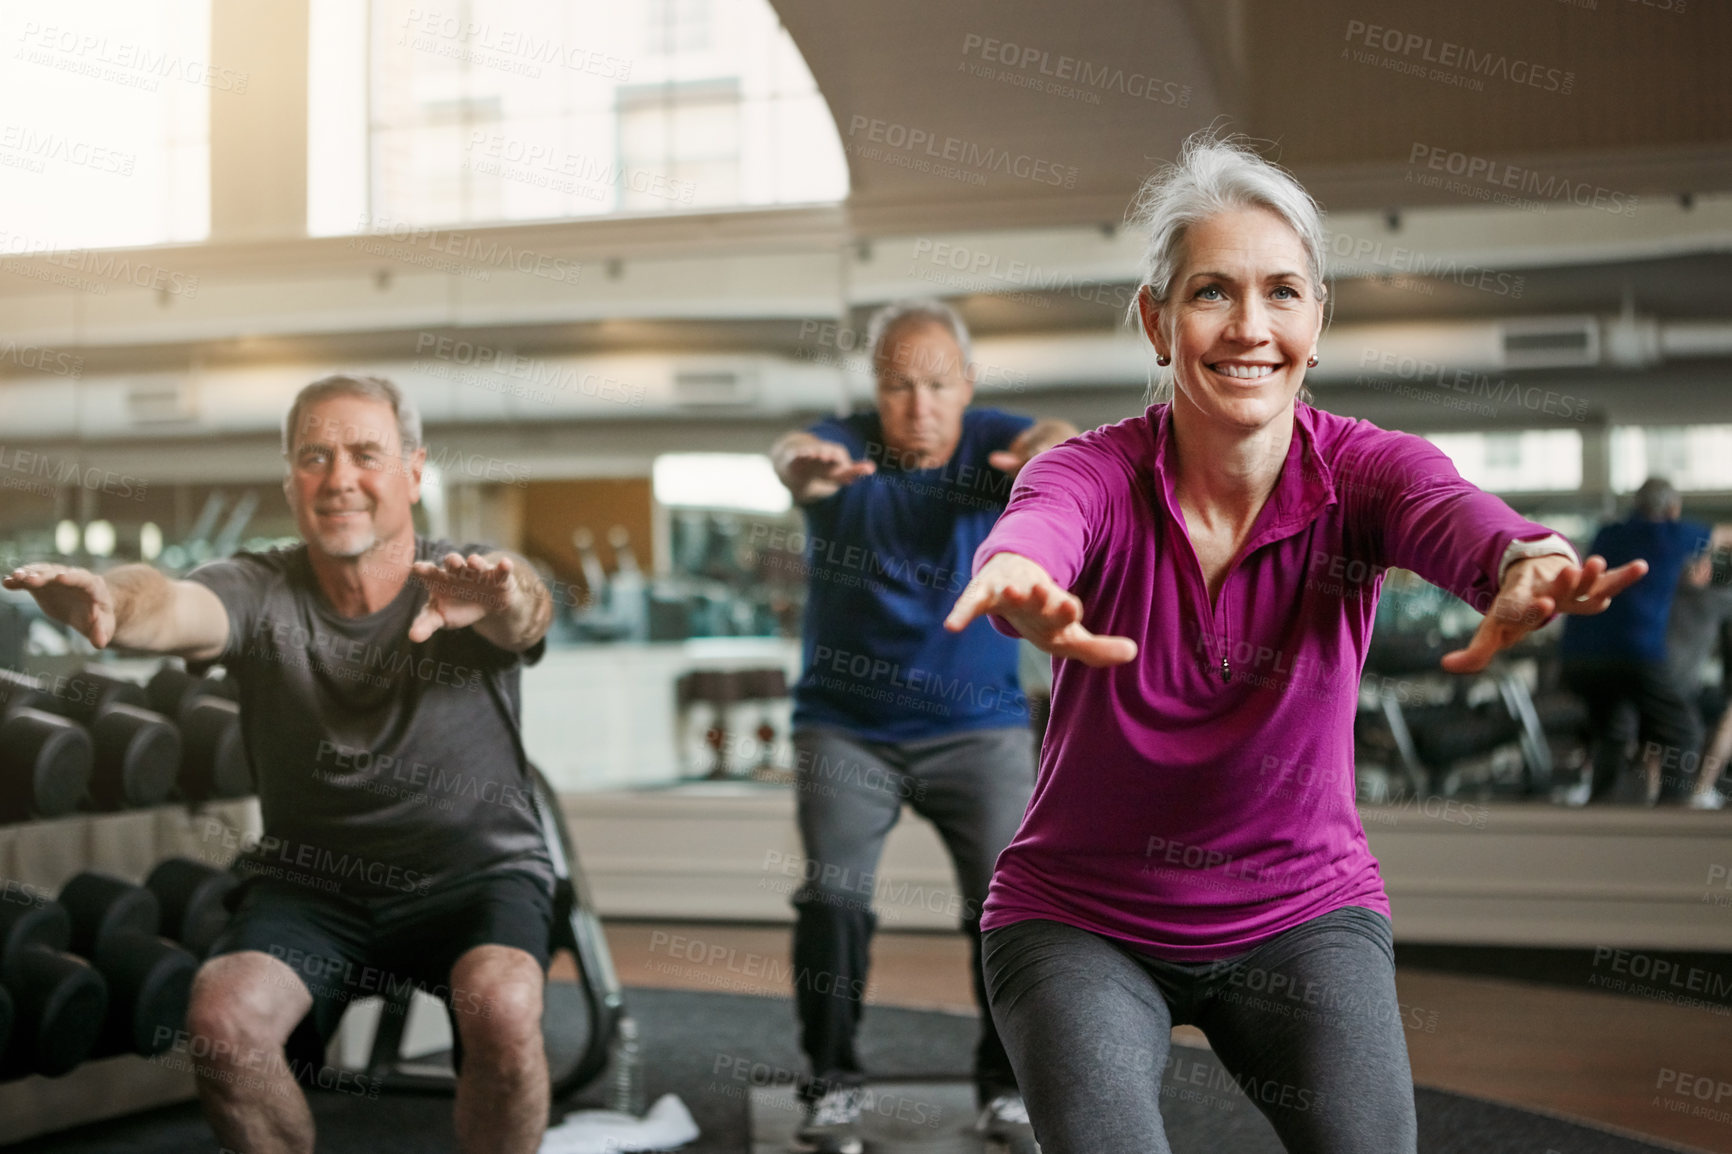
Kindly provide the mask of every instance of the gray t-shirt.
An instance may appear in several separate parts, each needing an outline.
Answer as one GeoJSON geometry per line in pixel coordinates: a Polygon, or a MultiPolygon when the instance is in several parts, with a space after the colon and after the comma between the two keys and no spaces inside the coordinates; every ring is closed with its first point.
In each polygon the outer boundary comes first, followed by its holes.
{"type": "Polygon", "coordinates": [[[1703,669],[1719,640],[1721,626],[1732,618],[1732,589],[1718,583],[1699,588],[1686,581],[1680,581],[1669,611],[1667,638],[1667,665],[1672,678],[1687,697],[1693,700],[1701,688],[1703,669]]]}
{"type": "MultiPolygon", "coordinates": [[[[265,836],[243,854],[243,870],[254,876],[279,877],[367,903],[418,893],[484,872],[518,870],[552,883],[551,865],[532,800],[527,763],[517,732],[520,663],[540,659],[541,644],[521,656],[488,642],[471,628],[438,631],[424,643],[408,642],[408,628],[427,598],[425,586],[411,578],[388,606],[353,620],[337,614],[319,588],[304,545],[210,562],[187,576],[215,592],[231,619],[227,647],[218,660],[238,683],[243,742],[256,777],[265,836]]],[[[489,550],[416,537],[416,560],[489,550]]]]}

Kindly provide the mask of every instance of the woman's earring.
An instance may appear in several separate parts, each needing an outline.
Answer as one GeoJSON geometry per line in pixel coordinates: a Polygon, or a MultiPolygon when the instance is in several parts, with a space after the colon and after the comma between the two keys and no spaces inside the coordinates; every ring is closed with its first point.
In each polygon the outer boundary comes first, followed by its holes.
{"type": "Polygon", "coordinates": [[[1162,367],[1166,367],[1171,364],[1171,360],[1169,356],[1162,354],[1157,354],[1157,364],[1162,367]]]}
{"type": "Polygon", "coordinates": [[[1307,367],[1316,367],[1318,364],[1318,358],[1314,353],[1307,359],[1307,367]]]}

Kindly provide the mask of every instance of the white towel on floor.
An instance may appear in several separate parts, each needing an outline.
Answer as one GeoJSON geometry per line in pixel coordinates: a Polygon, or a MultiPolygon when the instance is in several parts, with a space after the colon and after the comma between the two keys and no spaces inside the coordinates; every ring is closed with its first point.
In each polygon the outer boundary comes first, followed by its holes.
{"type": "Polygon", "coordinates": [[[699,1136],[699,1130],[688,1110],[677,1095],[667,1094],[656,1101],[643,1118],[607,1110],[586,1110],[568,1114],[560,1125],[546,1131],[539,1154],[626,1154],[632,1152],[671,1150],[691,1142],[699,1136]]]}

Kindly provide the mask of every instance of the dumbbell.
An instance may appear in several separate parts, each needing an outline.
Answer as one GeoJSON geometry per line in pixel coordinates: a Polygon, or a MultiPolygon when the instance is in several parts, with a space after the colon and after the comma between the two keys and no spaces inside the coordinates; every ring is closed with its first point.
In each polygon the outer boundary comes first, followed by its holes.
{"type": "Polygon", "coordinates": [[[180,766],[182,746],[180,733],[166,717],[138,706],[117,701],[100,711],[89,726],[94,744],[94,763],[89,785],[89,796],[94,807],[101,810],[155,806],[165,801],[174,787],[180,766]]]}
{"type": "Polygon", "coordinates": [[[166,716],[178,718],[182,704],[206,694],[205,686],[208,679],[195,676],[181,668],[164,663],[146,684],[146,702],[150,709],[166,716]]]}
{"type": "Polygon", "coordinates": [[[149,889],[98,873],[86,872],[73,877],[61,891],[59,902],[70,918],[72,951],[90,959],[109,986],[110,1003],[94,1053],[100,1057],[127,1052],[152,1057],[167,1050],[184,1025],[198,959],[180,946],[159,936],[160,910],[156,896],[149,889]]]}
{"type": "Polygon", "coordinates": [[[224,901],[241,880],[234,874],[189,858],[167,858],[155,867],[145,881],[145,886],[157,899],[161,912],[160,934],[178,942],[198,958],[204,958],[228,922],[229,912],[224,901]]]}
{"type": "MultiPolygon", "coordinates": [[[[105,810],[161,804],[172,789],[180,758],[180,736],[167,719],[146,710],[146,690],[139,684],[86,669],[66,680],[65,692],[47,694],[36,684],[36,706],[89,728],[93,749],[93,762],[86,785],[94,807],[105,810]]],[[[8,679],[17,692],[26,691],[16,675],[8,679]]]]}
{"type": "Polygon", "coordinates": [[[175,720],[180,728],[183,749],[179,785],[182,798],[197,803],[212,797],[242,797],[253,792],[252,776],[240,735],[234,682],[195,676],[167,662],[158,669],[145,688],[151,709],[175,720]]]}
{"type": "Polygon", "coordinates": [[[42,710],[46,708],[49,696],[37,678],[12,669],[0,669],[0,713],[10,713],[23,708],[42,710]]]}
{"type": "Polygon", "coordinates": [[[90,726],[106,711],[118,705],[126,705],[141,709],[147,708],[145,687],[135,682],[86,669],[65,679],[64,691],[51,694],[43,708],[90,726]]]}
{"type": "Polygon", "coordinates": [[[91,737],[82,727],[63,717],[31,708],[21,708],[0,717],[0,823],[24,821],[34,815],[46,818],[61,817],[74,811],[86,792],[94,769],[94,747],[91,737]]]}
{"type": "Polygon", "coordinates": [[[208,698],[236,700],[236,684],[231,680],[196,676],[179,667],[165,663],[157,671],[146,685],[146,699],[149,708],[168,717],[179,719],[184,708],[191,702],[208,698]]]}
{"type": "Polygon", "coordinates": [[[73,812],[88,786],[93,753],[88,735],[78,725],[52,712],[52,696],[38,678],[12,669],[0,669],[0,822],[24,821],[32,816],[57,817],[73,812]],[[13,724],[20,715],[26,719],[13,724]]]}
{"type": "Polygon", "coordinates": [[[225,698],[206,696],[192,699],[183,706],[179,716],[183,750],[179,783],[182,796],[188,801],[199,802],[212,797],[231,798],[247,796],[254,791],[252,774],[241,732],[238,705],[225,698]]]}
{"type": "Polygon", "coordinates": [[[101,1031],[108,1004],[107,984],[90,963],[65,952],[71,937],[71,922],[66,910],[55,902],[0,903],[0,979],[10,996],[13,1015],[9,1039],[0,1055],[0,1081],[34,1074],[57,1076],[67,1073],[91,1054],[101,1031]]]}

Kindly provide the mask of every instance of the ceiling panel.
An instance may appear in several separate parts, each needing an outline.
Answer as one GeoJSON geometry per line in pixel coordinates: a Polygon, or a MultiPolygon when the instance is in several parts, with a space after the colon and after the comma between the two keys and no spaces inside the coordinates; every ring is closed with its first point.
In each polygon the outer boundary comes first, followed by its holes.
{"type": "Polygon", "coordinates": [[[1262,140],[1333,210],[1481,202],[1487,189],[1428,180],[1433,155],[1449,166],[1479,162],[1538,197],[1577,187],[1643,195],[1732,189],[1732,3],[1711,0],[1317,0],[1298,4],[1261,0],[1068,0],[1063,4],[897,1],[841,6],[822,0],[773,0],[830,104],[849,154],[854,229],[865,235],[911,229],[1066,224],[1120,220],[1142,177],[1192,130],[1218,122],[1262,140]],[[1041,177],[1005,171],[1004,155],[1048,163],[1041,177]]]}

